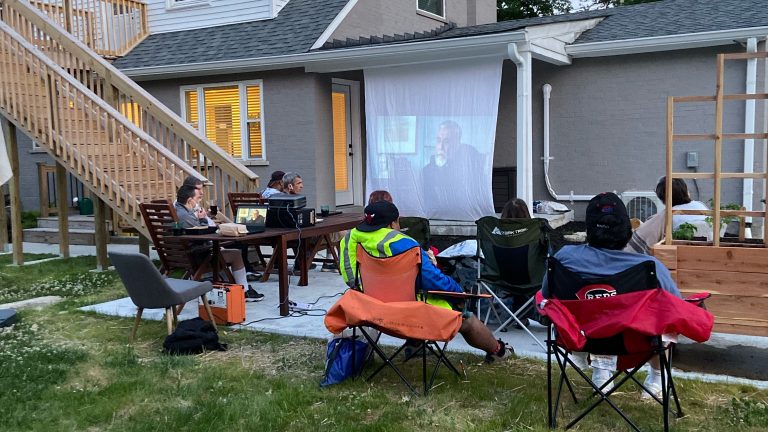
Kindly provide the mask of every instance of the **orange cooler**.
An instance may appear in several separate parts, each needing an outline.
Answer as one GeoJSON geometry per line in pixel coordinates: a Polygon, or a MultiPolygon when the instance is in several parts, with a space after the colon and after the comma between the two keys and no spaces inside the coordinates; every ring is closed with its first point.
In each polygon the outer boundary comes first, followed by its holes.
{"type": "MultiPolygon", "coordinates": [[[[231,325],[241,323],[245,321],[245,299],[244,290],[241,285],[231,284],[216,283],[213,290],[206,295],[217,325],[231,325]]],[[[199,303],[199,317],[205,320],[209,320],[205,307],[199,303]]]]}

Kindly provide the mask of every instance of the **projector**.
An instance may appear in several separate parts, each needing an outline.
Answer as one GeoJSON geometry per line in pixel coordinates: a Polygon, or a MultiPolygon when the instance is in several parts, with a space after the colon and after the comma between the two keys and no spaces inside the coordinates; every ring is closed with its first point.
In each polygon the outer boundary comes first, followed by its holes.
{"type": "Polygon", "coordinates": [[[306,197],[302,195],[295,195],[282,193],[272,195],[268,198],[268,202],[269,208],[289,208],[298,209],[306,207],[306,197]]]}
{"type": "Polygon", "coordinates": [[[302,208],[270,207],[267,211],[266,222],[266,226],[272,228],[302,228],[316,225],[315,209],[311,208],[302,208]]]}

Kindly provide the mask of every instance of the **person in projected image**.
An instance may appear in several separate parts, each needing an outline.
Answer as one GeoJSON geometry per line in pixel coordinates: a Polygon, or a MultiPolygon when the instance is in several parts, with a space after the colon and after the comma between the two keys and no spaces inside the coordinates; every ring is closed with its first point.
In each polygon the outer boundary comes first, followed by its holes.
{"type": "Polygon", "coordinates": [[[251,210],[249,219],[246,222],[247,225],[262,225],[265,223],[265,219],[263,215],[261,215],[258,209],[254,209],[252,210],[251,210]]]}
{"type": "Polygon", "coordinates": [[[425,198],[434,211],[442,211],[442,208],[450,203],[452,197],[463,197],[475,190],[475,186],[464,179],[473,178],[482,173],[484,156],[471,145],[461,142],[462,132],[461,128],[455,121],[447,120],[439,124],[436,136],[435,150],[428,163],[423,170],[424,190],[425,198]]]}

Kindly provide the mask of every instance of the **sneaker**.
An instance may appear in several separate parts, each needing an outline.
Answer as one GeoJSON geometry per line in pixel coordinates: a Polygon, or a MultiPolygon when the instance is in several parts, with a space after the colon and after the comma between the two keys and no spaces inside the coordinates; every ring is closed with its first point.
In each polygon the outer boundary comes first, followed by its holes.
{"type": "Polygon", "coordinates": [[[500,339],[496,340],[499,343],[500,347],[497,353],[487,353],[485,357],[485,363],[493,363],[501,360],[514,354],[514,349],[510,346],[500,339]]]}
{"type": "Polygon", "coordinates": [[[660,382],[658,381],[649,373],[648,377],[645,379],[643,386],[649,391],[641,390],[641,399],[646,399],[651,400],[653,399],[651,395],[653,395],[660,399],[662,398],[662,388],[660,382]]]}
{"type": "Polygon", "coordinates": [[[263,300],[264,296],[264,295],[259,293],[251,287],[249,286],[248,290],[245,293],[245,298],[247,302],[258,302],[263,300]]]}
{"type": "Polygon", "coordinates": [[[246,273],[246,277],[248,282],[252,282],[257,281],[261,278],[262,275],[260,273],[256,272],[250,272],[250,271],[246,273]]]}
{"type": "Polygon", "coordinates": [[[338,272],[338,267],[333,263],[324,263],[321,269],[321,272],[338,272]]]}
{"type": "MultiPolygon", "coordinates": [[[[522,322],[523,326],[528,327],[530,324],[530,322],[528,318],[523,318],[519,320],[522,322]]],[[[513,328],[518,329],[522,329],[522,328],[518,322],[513,320],[512,325],[513,328]]]]}
{"type": "Polygon", "coordinates": [[[613,375],[613,371],[607,369],[597,368],[593,368],[592,377],[592,382],[605,393],[612,389],[614,383],[612,382],[608,385],[604,387],[605,383],[609,381],[613,375]]]}

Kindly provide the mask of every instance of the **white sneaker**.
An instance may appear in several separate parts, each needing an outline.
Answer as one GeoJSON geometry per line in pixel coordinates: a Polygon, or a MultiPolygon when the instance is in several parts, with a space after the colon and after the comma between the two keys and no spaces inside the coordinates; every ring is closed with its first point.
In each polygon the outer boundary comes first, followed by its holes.
{"type": "MultiPolygon", "coordinates": [[[[612,377],[613,371],[607,369],[597,368],[593,368],[592,376],[592,380],[595,385],[600,388],[612,377]]],[[[612,382],[608,385],[601,389],[605,393],[613,388],[614,382],[612,382]]]]}
{"type": "Polygon", "coordinates": [[[656,381],[650,376],[645,380],[644,385],[649,391],[641,390],[641,399],[646,399],[653,400],[651,394],[655,395],[658,399],[662,399],[662,387],[660,383],[656,381]]]}

